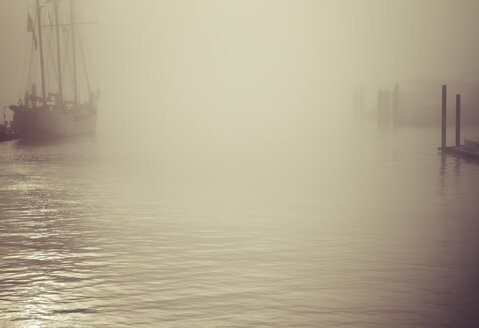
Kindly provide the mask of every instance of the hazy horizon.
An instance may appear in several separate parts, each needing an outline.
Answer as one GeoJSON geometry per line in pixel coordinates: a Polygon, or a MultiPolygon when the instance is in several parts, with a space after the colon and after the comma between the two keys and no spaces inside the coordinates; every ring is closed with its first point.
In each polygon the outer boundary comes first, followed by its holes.
{"type": "MultiPolygon", "coordinates": [[[[85,72],[66,59],[73,48],[71,29],[58,29],[61,47],[51,32],[47,43],[47,91],[52,92],[49,102],[27,94],[12,126],[1,127],[0,139],[21,138],[0,142],[0,328],[44,327],[258,327],[479,328],[479,237],[478,205],[479,167],[476,162],[448,154],[453,152],[479,158],[478,144],[440,150],[441,84],[448,84],[448,145],[454,144],[454,94],[463,94],[462,137],[478,138],[479,114],[479,1],[400,0],[77,0],[75,21],[95,23],[77,27],[84,49],[92,89],[101,91],[98,107],[93,96],[80,107],[69,101],[76,93],[71,78],[78,72],[80,97],[87,95],[85,72]],[[58,96],[57,50],[62,58],[63,98],[58,96]],[[71,137],[42,139],[48,133],[71,137]],[[43,103],[52,107],[30,108],[43,103]]],[[[27,32],[27,0],[0,0],[0,105],[15,104],[24,94],[24,85],[35,81],[39,95],[39,69],[30,69],[26,52],[35,47],[31,32],[27,32]]],[[[71,1],[58,0],[60,16],[70,17],[65,5],[71,1]]],[[[43,12],[52,32],[53,15],[43,12]]]]}
{"type": "MultiPolygon", "coordinates": [[[[225,1],[215,0],[193,1],[171,1],[85,0],[77,2],[78,20],[99,22],[94,25],[79,27],[85,45],[92,83],[101,90],[98,131],[113,136],[125,135],[130,128],[135,130],[127,139],[175,138],[180,139],[215,139],[314,138],[339,133],[351,119],[351,105],[354,86],[364,85],[368,106],[374,106],[377,89],[415,80],[435,80],[440,84],[458,80],[479,81],[479,47],[476,36],[479,25],[475,15],[479,10],[479,3],[475,1],[272,1],[225,1]]],[[[25,50],[32,37],[26,33],[26,1],[5,0],[0,3],[0,12],[8,13],[0,23],[0,35],[2,42],[0,89],[0,105],[15,104],[24,91],[21,80],[25,50]]]]}

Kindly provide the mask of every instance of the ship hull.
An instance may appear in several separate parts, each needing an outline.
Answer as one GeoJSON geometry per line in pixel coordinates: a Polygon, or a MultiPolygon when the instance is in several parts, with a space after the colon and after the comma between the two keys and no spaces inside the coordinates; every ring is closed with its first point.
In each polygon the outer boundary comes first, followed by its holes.
{"type": "Polygon", "coordinates": [[[95,108],[90,108],[79,110],[62,110],[47,108],[25,108],[10,106],[14,112],[13,123],[14,130],[18,131],[21,138],[52,138],[91,134],[95,133],[96,127],[96,119],[97,117],[95,108]]]}

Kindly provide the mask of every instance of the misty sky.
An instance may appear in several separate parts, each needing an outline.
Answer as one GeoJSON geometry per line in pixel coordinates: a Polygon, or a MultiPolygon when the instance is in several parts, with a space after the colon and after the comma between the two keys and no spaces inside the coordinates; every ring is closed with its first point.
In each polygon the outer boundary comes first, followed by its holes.
{"type": "MultiPolygon", "coordinates": [[[[352,91],[354,84],[363,83],[370,92],[375,92],[376,88],[414,79],[437,79],[441,83],[453,79],[479,80],[478,1],[408,0],[327,1],[287,0],[83,0],[78,2],[78,20],[98,21],[97,25],[81,27],[83,36],[88,41],[86,47],[91,72],[102,93],[99,121],[113,130],[138,121],[151,129],[177,131],[185,129],[199,133],[239,134],[258,131],[303,133],[333,126],[331,122],[350,114],[352,91]]],[[[0,105],[16,103],[22,92],[21,78],[26,42],[32,42],[26,31],[26,1],[2,0],[0,4],[0,36],[1,40],[0,81],[0,105]]]]}

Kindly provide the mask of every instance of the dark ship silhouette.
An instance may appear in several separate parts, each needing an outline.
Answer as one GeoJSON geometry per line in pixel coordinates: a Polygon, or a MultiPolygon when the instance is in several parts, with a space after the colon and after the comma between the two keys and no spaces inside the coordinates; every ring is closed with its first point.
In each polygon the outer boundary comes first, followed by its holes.
{"type": "Polygon", "coordinates": [[[8,107],[14,112],[12,125],[22,138],[60,137],[95,133],[96,128],[98,91],[91,92],[82,46],[76,35],[76,28],[78,24],[75,20],[73,0],[68,1],[58,0],[48,0],[42,4],[37,0],[32,3],[32,9],[28,16],[27,31],[32,34],[32,39],[29,65],[26,65],[27,71],[26,77],[27,85],[23,98],[16,104],[8,107]],[[80,89],[77,62],[77,56],[81,58],[86,89],[80,89]],[[40,94],[37,94],[37,82],[40,82],[40,94]]]}

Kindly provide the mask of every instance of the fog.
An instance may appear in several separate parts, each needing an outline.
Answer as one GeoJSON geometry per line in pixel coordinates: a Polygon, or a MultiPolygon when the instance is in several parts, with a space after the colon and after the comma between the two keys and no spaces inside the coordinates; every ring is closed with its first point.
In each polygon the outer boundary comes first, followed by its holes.
{"type": "MultiPolygon", "coordinates": [[[[479,173],[476,163],[438,152],[441,84],[448,84],[449,124],[454,124],[454,93],[463,93],[463,121],[479,123],[478,1],[400,0],[76,0],[76,19],[78,34],[83,44],[92,88],[101,90],[95,136],[46,140],[13,140],[0,143],[0,327],[14,325],[59,327],[70,326],[156,326],[163,322],[173,327],[331,327],[348,326],[371,327],[459,327],[478,327],[478,238],[477,202],[479,173]],[[379,97],[386,88],[398,97],[403,121],[381,130],[379,97]],[[364,113],[357,115],[358,89],[363,91],[364,113]]],[[[25,93],[26,52],[32,47],[32,35],[27,32],[27,12],[32,1],[0,0],[0,105],[15,104],[25,93]]],[[[463,127],[463,135],[477,137],[477,127],[463,127]]],[[[455,139],[450,126],[448,141],[451,146],[455,139]]],[[[49,77],[56,80],[54,68],[49,77]]]]}
{"type": "MultiPolygon", "coordinates": [[[[452,81],[477,81],[479,77],[479,49],[476,38],[479,23],[474,15],[479,9],[476,1],[287,1],[265,0],[228,1],[84,0],[76,2],[76,21],[94,23],[77,26],[84,49],[92,87],[101,90],[96,136],[114,161],[136,160],[182,168],[178,174],[183,175],[194,166],[198,169],[191,176],[208,176],[205,171],[213,172],[243,170],[243,174],[261,167],[263,174],[294,167],[294,177],[332,170],[341,171],[337,163],[346,165],[358,155],[351,148],[359,133],[353,121],[353,90],[362,85],[368,117],[376,119],[376,90],[399,83],[406,90],[410,81],[431,81],[429,92],[415,91],[415,97],[402,107],[414,112],[417,103],[431,104],[439,109],[440,84],[452,81]],[[324,154],[337,160],[326,164],[324,154]],[[349,154],[343,149],[346,144],[349,154]]],[[[3,0],[0,5],[1,13],[9,13],[0,21],[2,42],[0,88],[0,104],[14,104],[24,93],[25,52],[32,43],[31,35],[26,31],[28,1],[3,0]]],[[[175,174],[171,169],[166,175],[175,174]]]]}
{"type": "MultiPolygon", "coordinates": [[[[416,79],[435,79],[444,83],[451,79],[476,80],[479,75],[477,35],[479,3],[472,1],[282,1],[271,0],[222,1],[84,0],[77,3],[77,21],[97,21],[95,25],[84,25],[79,28],[85,47],[92,80],[102,93],[98,126],[98,133],[114,140],[130,141],[137,145],[144,142],[167,145],[174,148],[214,143],[251,145],[258,142],[336,138],[350,130],[353,87],[359,84],[365,85],[366,102],[373,105],[377,88],[416,79]]],[[[26,1],[3,0],[0,5],[2,16],[0,34],[2,42],[0,89],[0,102],[4,105],[16,102],[23,89],[21,78],[25,48],[31,37],[26,34],[26,1]]]]}

